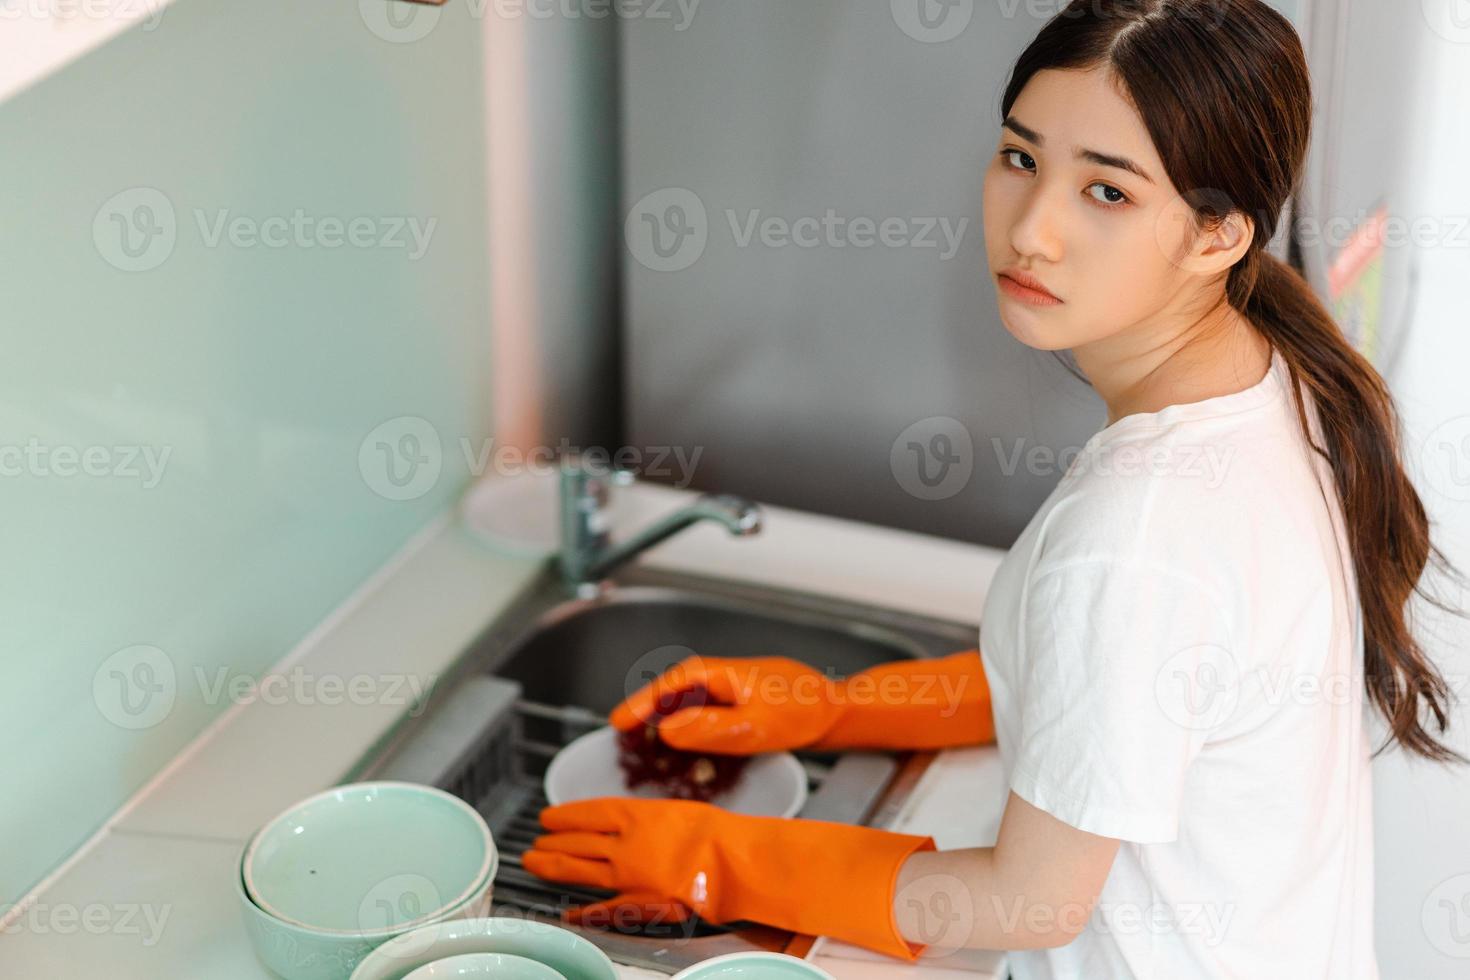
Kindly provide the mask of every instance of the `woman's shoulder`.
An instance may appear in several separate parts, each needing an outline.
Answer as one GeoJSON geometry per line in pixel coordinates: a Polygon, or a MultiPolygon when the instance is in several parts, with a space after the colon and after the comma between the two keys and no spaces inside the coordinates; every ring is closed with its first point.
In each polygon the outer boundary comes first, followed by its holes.
{"type": "Polygon", "coordinates": [[[1138,427],[1106,433],[1107,438],[1090,440],[1073,461],[1057,492],[1046,523],[1043,550],[1046,561],[1101,559],[1158,561],[1187,574],[1202,574],[1233,559],[1252,560],[1264,550],[1292,548],[1292,538],[1311,531],[1311,517],[1320,505],[1320,492],[1299,447],[1279,420],[1257,418],[1212,425],[1201,421],[1157,427],[1138,427]]]}

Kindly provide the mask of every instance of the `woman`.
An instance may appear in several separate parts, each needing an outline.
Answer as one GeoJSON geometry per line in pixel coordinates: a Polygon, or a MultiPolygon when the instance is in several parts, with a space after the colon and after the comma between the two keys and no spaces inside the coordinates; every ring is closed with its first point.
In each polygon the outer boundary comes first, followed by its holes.
{"type": "Polygon", "coordinates": [[[1370,749],[1364,700],[1372,702],[1401,748],[1435,760],[1459,759],[1440,742],[1450,692],[1409,631],[1404,609],[1430,559],[1450,570],[1429,540],[1425,513],[1398,460],[1397,414],[1382,379],[1351,347],[1300,276],[1264,250],[1299,177],[1309,141],[1311,90],[1301,43],[1287,20],[1259,0],[1074,0],[1022,53],[1002,99],[1000,142],[984,176],[984,230],[1003,323],[1018,340],[1040,350],[1067,350],[1108,407],[1108,424],[1092,437],[1010,551],[987,594],[978,652],[877,669],[898,683],[868,702],[786,658],[687,663],[619,706],[612,721],[625,728],[647,717],[652,696],[698,681],[731,707],[685,709],[663,722],[674,746],[743,753],[790,747],[931,747],[997,740],[1010,789],[996,846],[938,853],[931,839],[821,823],[738,817],[684,801],[596,800],[549,808],[525,867],[547,877],[621,890],[618,898],[590,909],[754,920],[845,939],[910,961],[937,937],[934,910],[949,910],[945,944],[1009,950],[1015,977],[1374,977],[1370,749]]]}

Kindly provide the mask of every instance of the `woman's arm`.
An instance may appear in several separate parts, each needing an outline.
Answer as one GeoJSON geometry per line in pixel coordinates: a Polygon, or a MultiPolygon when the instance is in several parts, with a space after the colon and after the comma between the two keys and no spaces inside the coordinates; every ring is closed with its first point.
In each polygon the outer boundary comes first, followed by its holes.
{"type": "Polygon", "coordinates": [[[1071,941],[1086,924],[1111,868],[1120,841],[1078,830],[1013,794],[1009,794],[995,847],[920,852],[911,855],[901,867],[894,899],[894,917],[900,932],[906,940],[948,949],[969,948],[1008,950],[1058,947],[1071,941]]]}

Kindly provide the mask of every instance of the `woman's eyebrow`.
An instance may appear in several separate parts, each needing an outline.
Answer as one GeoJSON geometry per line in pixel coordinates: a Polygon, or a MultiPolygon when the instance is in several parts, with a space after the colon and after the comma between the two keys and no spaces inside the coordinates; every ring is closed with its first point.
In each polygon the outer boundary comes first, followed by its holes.
{"type": "MultiPolygon", "coordinates": [[[[1079,159],[1087,160],[1096,164],[1120,169],[1131,173],[1152,184],[1153,180],[1141,166],[1124,157],[1083,148],[1074,148],[1074,155],[1079,159]]],[[[1008,116],[1002,123],[1003,127],[1011,130],[1023,138],[1039,146],[1045,146],[1045,139],[1040,134],[1008,116]]]]}

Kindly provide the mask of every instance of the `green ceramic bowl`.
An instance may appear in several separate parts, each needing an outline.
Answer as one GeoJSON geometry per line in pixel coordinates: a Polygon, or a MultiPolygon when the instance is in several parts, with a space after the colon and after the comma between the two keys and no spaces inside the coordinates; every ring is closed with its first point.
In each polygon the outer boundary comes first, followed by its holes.
{"type": "Polygon", "coordinates": [[[714,957],[686,969],[675,975],[671,980],[835,980],[831,974],[797,957],[771,952],[741,952],[714,957]]]}
{"type": "MultiPolygon", "coordinates": [[[[275,974],[288,980],[347,980],[356,966],[376,947],[410,930],[406,924],[351,933],[330,933],[285,922],[264,911],[250,898],[244,883],[244,857],[256,840],[253,835],[243,848],[234,873],[234,886],[246,933],[261,962],[275,974]]],[[[490,910],[495,864],[492,860],[491,872],[472,895],[455,907],[443,911],[435,921],[484,915],[490,910]]]]}
{"type": "Polygon", "coordinates": [[[381,933],[385,938],[440,919],[473,898],[495,874],[498,856],[488,827],[474,808],[450,794],[428,786],[398,782],[365,782],[335,787],[297,803],[265,825],[246,847],[242,868],[246,892],[253,903],[277,920],[318,933],[357,937],[381,933]]]}
{"type": "MultiPolygon", "coordinates": [[[[237,865],[235,888],[247,934],[261,962],[276,974],[289,980],[347,980],[356,966],[375,948],[402,933],[391,932],[354,936],[326,934],[294,926],[271,917],[251,901],[244,887],[242,874],[243,850],[242,859],[237,865]]],[[[492,881],[487,880],[483,890],[461,906],[447,913],[445,920],[481,916],[490,909],[492,881]]]]}
{"type": "Polygon", "coordinates": [[[274,973],[286,980],[346,980],[360,961],[387,938],[367,938],[324,934],[301,928],[274,918],[254,904],[247,894],[237,864],[234,885],[246,932],[261,962],[274,973]]]}
{"type": "Polygon", "coordinates": [[[550,967],[529,958],[503,953],[479,953],[447,957],[414,970],[404,980],[565,980],[562,974],[550,967]]]}
{"type": "Polygon", "coordinates": [[[593,943],[572,931],[550,923],[516,917],[491,917],[474,919],[458,919],[422,927],[381,945],[364,958],[351,975],[351,980],[403,980],[416,969],[447,957],[477,953],[506,953],[529,958],[550,967],[569,980],[619,980],[611,959],[593,943]]]}

